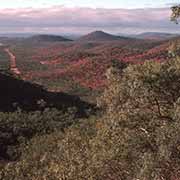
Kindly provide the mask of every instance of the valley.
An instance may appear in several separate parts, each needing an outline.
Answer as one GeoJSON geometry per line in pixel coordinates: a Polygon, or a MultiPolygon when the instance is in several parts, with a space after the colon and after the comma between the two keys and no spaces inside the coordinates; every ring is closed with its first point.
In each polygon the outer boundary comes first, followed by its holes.
{"type": "Polygon", "coordinates": [[[16,74],[21,76],[25,80],[42,85],[49,90],[55,92],[63,91],[75,95],[77,95],[83,98],[94,101],[96,95],[97,96],[101,93],[106,86],[106,78],[105,74],[107,69],[112,66],[121,66],[121,64],[137,64],[142,63],[145,61],[163,61],[168,60],[168,48],[173,38],[169,40],[165,39],[160,41],[156,40],[130,38],[126,38],[118,36],[117,37],[100,31],[95,31],[74,41],[67,40],[62,37],[52,36],[48,36],[38,35],[14,42],[14,39],[5,51],[10,55],[10,61],[11,71],[16,74]]]}

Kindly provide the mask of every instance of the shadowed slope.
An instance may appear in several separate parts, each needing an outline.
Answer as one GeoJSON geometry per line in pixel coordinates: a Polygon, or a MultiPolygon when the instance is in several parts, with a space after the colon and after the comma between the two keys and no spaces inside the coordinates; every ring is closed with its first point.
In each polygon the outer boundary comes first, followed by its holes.
{"type": "Polygon", "coordinates": [[[2,73],[0,73],[0,85],[1,83],[0,90],[0,110],[3,111],[13,111],[17,109],[17,106],[24,110],[28,111],[41,109],[43,108],[39,106],[38,102],[43,100],[44,101],[45,101],[46,106],[44,107],[56,107],[54,108],[65,110],[70,107],[76,107],[79,113],[79,115],[85,115],[85,109],[88,109],[93,107],[93,105],[89,104],[88,103],[83,101],[77,96],[72,96],[61,92],[59,93],[49,92],[44,89],[41,86],[34,84],[29,83],[19,79],[17,79],[9,75],[2,73]]]}

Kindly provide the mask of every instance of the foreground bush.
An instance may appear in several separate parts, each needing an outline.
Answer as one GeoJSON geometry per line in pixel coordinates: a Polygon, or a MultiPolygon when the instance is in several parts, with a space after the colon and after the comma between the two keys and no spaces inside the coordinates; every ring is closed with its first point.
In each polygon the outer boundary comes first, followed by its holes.
{"type": "Polygon", "coordinates": [[[76,112],[76,108],[69,108],[66,112],[55,109],[48,109],[48,108],[43,111],[28,112],[24,112],[20,110],[17,111],[12,113],[11,112],[7,113],[0,113],[0,159],[9,160],[15,160],[20,156],[19,147],[20,143],[25,143],[30,140],[33,136],[40,135],[48,134],[52,133],[56,131],[63,131],[64,127],[65,129],[79,119],[75,118],[76,112]]]}
{"type": "Polygon", "coordinates": [[[48,135],[35,136],[28,144],[20,146],[23,153],[19,162],[10,163],[4,167],[1,173],[1,179],[6,180],[57,180],[82,180],[86,179],[111,180],[176,180],[180,179],[180,59],[178,58],[163,63],[151,62],[147,62],[141,65],[129,66],[121,72],[115,69],[110,69],[107,74],[109,84],[103,95],[97,103],[106,109],[106,114],[100,118],[95,117],[72,126],[66,129],[64,133],[58,131],[48,135]]]}

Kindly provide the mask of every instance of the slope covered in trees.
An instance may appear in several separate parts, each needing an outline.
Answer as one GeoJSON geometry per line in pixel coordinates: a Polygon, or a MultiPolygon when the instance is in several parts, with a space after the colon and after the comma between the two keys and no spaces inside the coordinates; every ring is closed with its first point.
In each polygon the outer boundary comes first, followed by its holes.
{"type": "Polygon", "coordinates": [[[61,131],[76,122],[81,118],[87,118],[91,114],[96,113],[97,109],[94,105],[81,100],[79,97],[66,94],[62,92],[57,93],[53,92],[49,92],[41,86],[24,81],[2,71],[0,74],[0,139],[0,170],[1,168],[2,162],[7,163],[5,162],[16,160],[20,157],[21,152],[19,149],[20,144],[25,143],[30,140],[34,136],[39,135],[43,135],[51,133],[55,131],[61,131]]]}
{"type": "Polygon", "coordinates": [[[138,63],[138,61],[143,61],[152,59],[157,60],[165,58],[164,60],[168,58],[168,54],[166,48],[163,49],[163,44],[167,42],[148,41],[146,40],[129,39],[125,38],[120,40],[114,41],[108,41],[104,42],[100,41],[92,42],[79,42],[79,41],[64,43],[52,43],[44,45],[34,46],[25,46],[27,44],[15,46],[10,50],[16,55],[17,65],[25,79],[42,84],[49,88],[53,90],[61,90],[72,93],[73,92],[78,95],[82,94],[81,89],[88,94],[88,92],[92,89],[96,91],[102,90],[105,86],[105,75],[106,69],[112,65],[115,62],[117,65],[123,62],[128,63],[138,63]],[[151,53],[150,50],[157,47],[156,52],[151,53]],[[162,44],[162,48],[157,48],[162,44]]]}
{"type": "Polygon", "coordinates": [[[35,35],[31,37],[25,39],[25,41],[34,42],[51,42],[66,41],[72,41],[61,36],[51,35],[41,34],[43,35],[35,35]]]}
{"type": "Polygon", "coordinates": [[[20,146],[21,157],[18,162],[12,163],[2,169],[1,176],[5,180],[10,178],[20,180],[27,179],[44,179],[48,180],[50,176],[55,180],[63,177],[68,180],[99,179],[120,179],[124,180],[141,179],[156,179],[175,180],[180,177],[179,171],[180,163],[179,155],[180,121],[179,117],[180,79],[180,58],[177,57],[165,62],[158,62],[150,61],[142,64],[130,65],[120,70],[116,68],[110,68],[106,74],[108,85],[103,94],[98,100],[98,105],[105,110],[105,114],[99,118],[93,117],[85,121],[83,119],[78,123],[68,128],[63,132],[56,132],[41,136],[37,136],[30,140],[28,144],[20,146]]]}

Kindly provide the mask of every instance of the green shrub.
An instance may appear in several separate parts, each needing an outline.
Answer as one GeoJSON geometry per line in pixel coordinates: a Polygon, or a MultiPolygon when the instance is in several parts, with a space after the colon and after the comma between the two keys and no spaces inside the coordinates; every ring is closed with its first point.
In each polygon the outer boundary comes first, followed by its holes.
{"type": "Polygon", "coordinates": [[[17,111],[12,113],[0,113],[0,143],[1,149],[0,158],[4,158],[10,160],[14,160],[18,158],[20,154],[19,153],[18,148],[20,144],[29,141],[32,137],[36,135],[40,135],[49,134],[56,131],[62,131],[69,126],[79,119],[75,119],[76,110],[75,108],[71,108],[66,112],[60,111],[56,109],[50,109],[46,108],[43,112],[39,111],[27,113],[28,112],[23,112],[20,110],[17,111]]]}
{"type": "Polygon", "coordinates": [[[117,147],[113,147],[118,151],[116,160],[120,163],[124,162],[124,164],[128,165],[133,175],[131,178],[147,179],[161,179],[163,178],[168,180],[175,176],[180,166],[179,150],[180,126],[179,112],[180,82],[180,57],[163,63],[153,62],[146,62],[142,65],[129,66],[121,75],[115,69],[110,69],[107,75],[110,84],[99,101],[99,105],[101,105],[107,109],[107,116],[106,127],[111,135],[113,143],[117,145],[117,147]],[[120,150],[122,146],[124,149],[120,150]]]}

